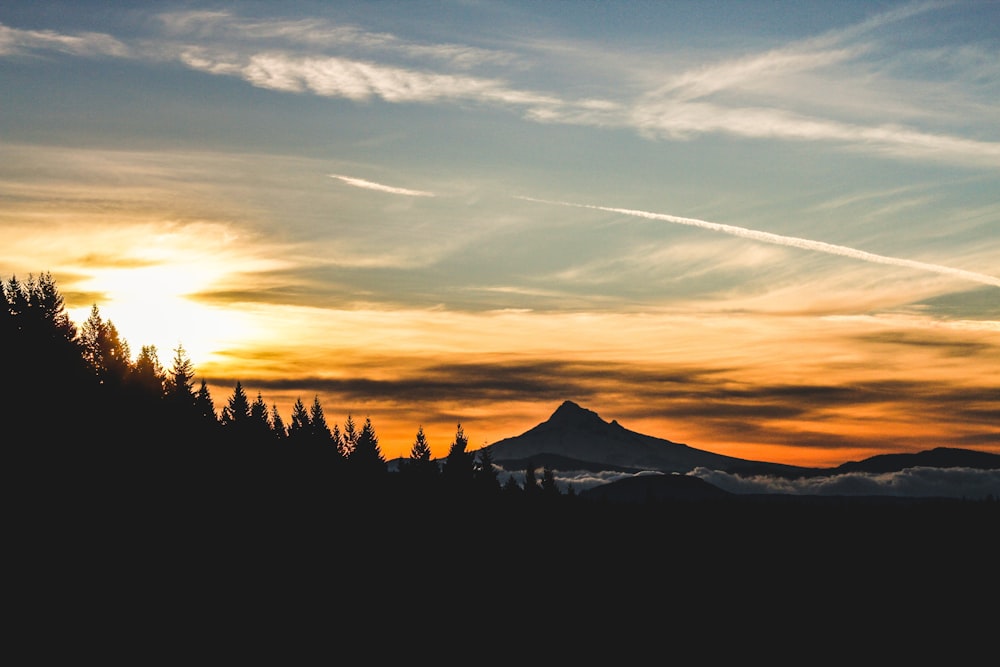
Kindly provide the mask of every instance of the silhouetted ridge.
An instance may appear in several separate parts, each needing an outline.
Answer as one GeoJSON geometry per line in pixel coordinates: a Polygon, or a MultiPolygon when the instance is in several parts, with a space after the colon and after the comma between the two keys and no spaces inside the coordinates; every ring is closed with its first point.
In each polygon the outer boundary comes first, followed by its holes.
{"type": "Polygon", "coordinates": [[[912,467],[923,467],[946,468],[962,467],[987,470],[992,469],[1000,469],[1000,455],[981,451],[944,447],[937,447],[923,452],[900,454],[882,454],[867,458],[861,461],[850,461],[840,465],[834,470],[839,473],[860,471],[872,473],[892,472],[912,467]]]}
{"type": "Polygon", "coordinates": [[[601,428],[609,425],[596,412],[582,407],[572,401],[566,400],[554,411],[547,421],[538,426],[549,426],[561,428],[588,429],[601,428]]]}

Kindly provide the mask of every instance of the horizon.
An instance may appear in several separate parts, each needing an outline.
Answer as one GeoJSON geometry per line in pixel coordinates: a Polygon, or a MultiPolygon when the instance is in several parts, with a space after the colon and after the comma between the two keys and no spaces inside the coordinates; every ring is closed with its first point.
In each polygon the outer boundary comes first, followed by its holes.
{"type": "Polygon", "coordinates": [[[372,419],[386,460],[407,456],[420,427],[436,457],[445,456],[460,423],[473,450],[528,431],[569,400],[633,431],[737,458],[809,467],[831,467],[870,456],[951,447],[1000,453],[1000,34],[1000,2],[717,2],[542,4],[510,0],[478,3],[158,3],[40,2],[0,6],[0,84],[7,93],[0,119],[0,279],[52,272],[78,328],[95,304],[136,352],[154,344],[165,367],[181,344],[221,410],[237,382],[288,418],[295,400],[321,399],[329,424],[372,419]]]}

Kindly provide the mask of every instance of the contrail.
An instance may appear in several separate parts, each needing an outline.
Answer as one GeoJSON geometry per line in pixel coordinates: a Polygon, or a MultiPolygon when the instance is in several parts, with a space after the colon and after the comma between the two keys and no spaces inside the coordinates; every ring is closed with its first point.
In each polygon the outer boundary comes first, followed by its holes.
{"type": "Polygon", "coordinates": [[[341,181],[351,186],[383,192],[400,195],[422,197],[431,197],[436,196],[432,192],[402,188],[393,186],[386,185],[358,178],[334,174],[330,174],[327,176],[341,181]]]}
{"type": "Polygon", "coordinates": [[[989,275],[941,265],[877,254],[849,247],[818,241],[783,235],[697,219],[644,211],[539,199],[520,196],[518,199],[540,203],[597,210],[703,228],[753,240],[847,257],[874,263],[904,267],[941,274],[989,285],[1000,287],[1000,278],[989,275]]]}

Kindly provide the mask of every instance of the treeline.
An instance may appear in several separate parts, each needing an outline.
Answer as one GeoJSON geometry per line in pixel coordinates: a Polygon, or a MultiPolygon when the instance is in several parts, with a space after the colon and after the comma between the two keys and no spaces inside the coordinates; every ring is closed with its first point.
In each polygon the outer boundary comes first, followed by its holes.
{"type": "Polygon", "coordinates": [[[169,367],[162,365],[156,346],[144,345],[133,358],[129,344],[93,304],[88,319],[78,327],[65,312],[64,300],[50,272],[20,280],[14,275],[2,282],[3,307],[0,311],[0,344],[7,354],[2,397],[9,419],[7,454],[21,458],[36,473],[91,495],[126,486],[136,493],[184,488],[191,494],[270,496],[345,493],[370,499],[399,497],[497,499],[501,498],[573,496],[572,488],[562,495],[551,470],[526,469],[522,486],[510,474],[502,481],[485,448],[472,453],[460,423],[446,458],[434,460],[422,426],[417,428],[409,456],[400,462],[398,471],[390,472],[370,417],[359,424],[349,412],[343,423],[329,423],[318,395],[308,405],[300,398],[294,404],[287,424],[275,404],[268,404],[260,392],[252,399],[239,380],[219,410],[204,378],[197,378],[192,362],[181,344],[173,352],[169,367]]]}

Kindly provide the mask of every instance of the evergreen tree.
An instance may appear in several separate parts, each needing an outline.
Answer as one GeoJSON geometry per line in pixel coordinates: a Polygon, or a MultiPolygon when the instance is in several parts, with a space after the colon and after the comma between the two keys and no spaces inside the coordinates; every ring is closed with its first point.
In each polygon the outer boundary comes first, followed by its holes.
{"type": "Polygon", "coordinates": [[[332,443],[337,453],[337,457],[340,459],[346,459],[347,453],[344,441],[344,437],[341,433],[338,425],[334,424],[331,433],[331,437],[332,443]]]}
{"type": "Polygon", "coordinates": [[[387,472],[387,465],[380,448],[378,438],[370,418],[366,418],[348,458],[352,473],[363,478],[367,478],[387,472]]]}
{"type": "Polygon", "coordinates": [[[343,451],[345,456],[349,457],[356,446],[359,435],[356,425],[350,412],[345,421],[343,435],[343,451]]]}
{"type": "Polygon", "coordinates": [[[250,403],[240,381],[237,381],[232,395],[223,409],[220,419],[220,423],[225,429],[230,442],[244,442],[250,434],[250,403]]]}
{"type": "Polygon", "coordinates": [[[536,475],[536,467],[533,463],[529,462],[525,471],[525,478],[523,488],[526,494],[533,495],[540,491],[536,475]]]}
{"type": "Polygon", "coordinates": [[[540,483],[541,490],[546,496],[560,495],[560,493],[555,477],[554,473],[548,466],[544,466],[543,469],[541,484],[540,483]]]}
{"type": "Polygon", "coordinates": [[[215,409],[214,402],[211,396],[206,380],[202,379],[200,387],[195,396],[195,401],[196,413],[206,425],[214,425],[218,424],[218,416],[215,409]]]}
{"type": "Polygon", "coordinates": [[[286,440],[288,435],[284,422],[280,415],[276,404],[272,404],[271,419],[271,426],[274,436],[277,441],[282,442],[286,440]]]}
{"type": "Polygon", "coordinates": [[[116,327],[110,320],[106,321],[102,318],[98,307],[95,303],[91,309],[90,315],[83,325],[80,334],[83,351],[83,357],[100,383],[105,386],[118,387],[123,384],[130,372],[130,352],[127,342],[120,337],[116,327]]]}
{"type": "Polygon", "coordinates": [[[145,345],[141,349],[132,367],[129,382],[130,386],[147,397],[161,398],[164,394],[166,375],[159,361],[156,347],[152,345],[145,345]]]}
{"type": "Polygon", "coordinates": [[[309,443],[310,437],[310,420],[309,413],[301,399],[302,398],[298,398],[293,406],[290,423],[288,427],[288,440],[291,444],[300,445],[305,445],[309,443]]]}
{"type": "Polygon", "coordinates": [[[475,454],[466,451],[468,440],[460,423],[457,426],[455,440],[450,445],[449,452],[442,467],[442,477],[452,488],[468,488],[473,480],[475,454]]]}
{"type": "Polygon", "coordinates": [[[505,495],[518,495],[522,490],[518,484],[513,474],[509,474],[503,485],[502,490],[505,495]]]}
{"type": "Polygon", "coordinates": [[[493,464],[492,456],[489,449],[483,446],[478,452],[478,460],[475,464],[473,474],[477,488],[486,493],[491,493],[499,491],[501,489],[497,471],[493,464]]]}
{"type": "Polygon", "coordinates": [[[168,400],[180,410],[187,410],[197,404],[196,397],[193,389],[194,373],[193,365],[182,345],[178,345],[175,349],[171,368],[168,373],[164,387],[168,400]]]}
{"type": "Polygon", "coordinates": [[[429,486],[440,477],[440,469],[437,462],[433,460],[430,446],[422,425],[419,425],[413,442],[408,457],[399,461],[399,474],[409,487],[410,492],[426,492],[429,486]]]}
{"type": "Polygon", "coordinates": [[[259,391],[256,398],[250,406],[250,424],[249,428],[250,436],[256,444],[267,444],[274,441],[274,433],[269,415],[269,410],[260,392],[259,391]]]}
{"type": "Polygon", "coordinates": [[[327,447],[333,445],[333,439],[331,431],[325,418],[325,414],[318,396],[314,396],[314,400],[311,405],[309,416],[309,429],[310,439],[314,446],[321,447],[327,447]]]}
{"type": "Polygon", "coordinates": [[[431,462],[431,450],[422,425],[419,425],[416,433],[414,442],[409,453],[409,461],[417,465],[425,465],[431,462]]]}

